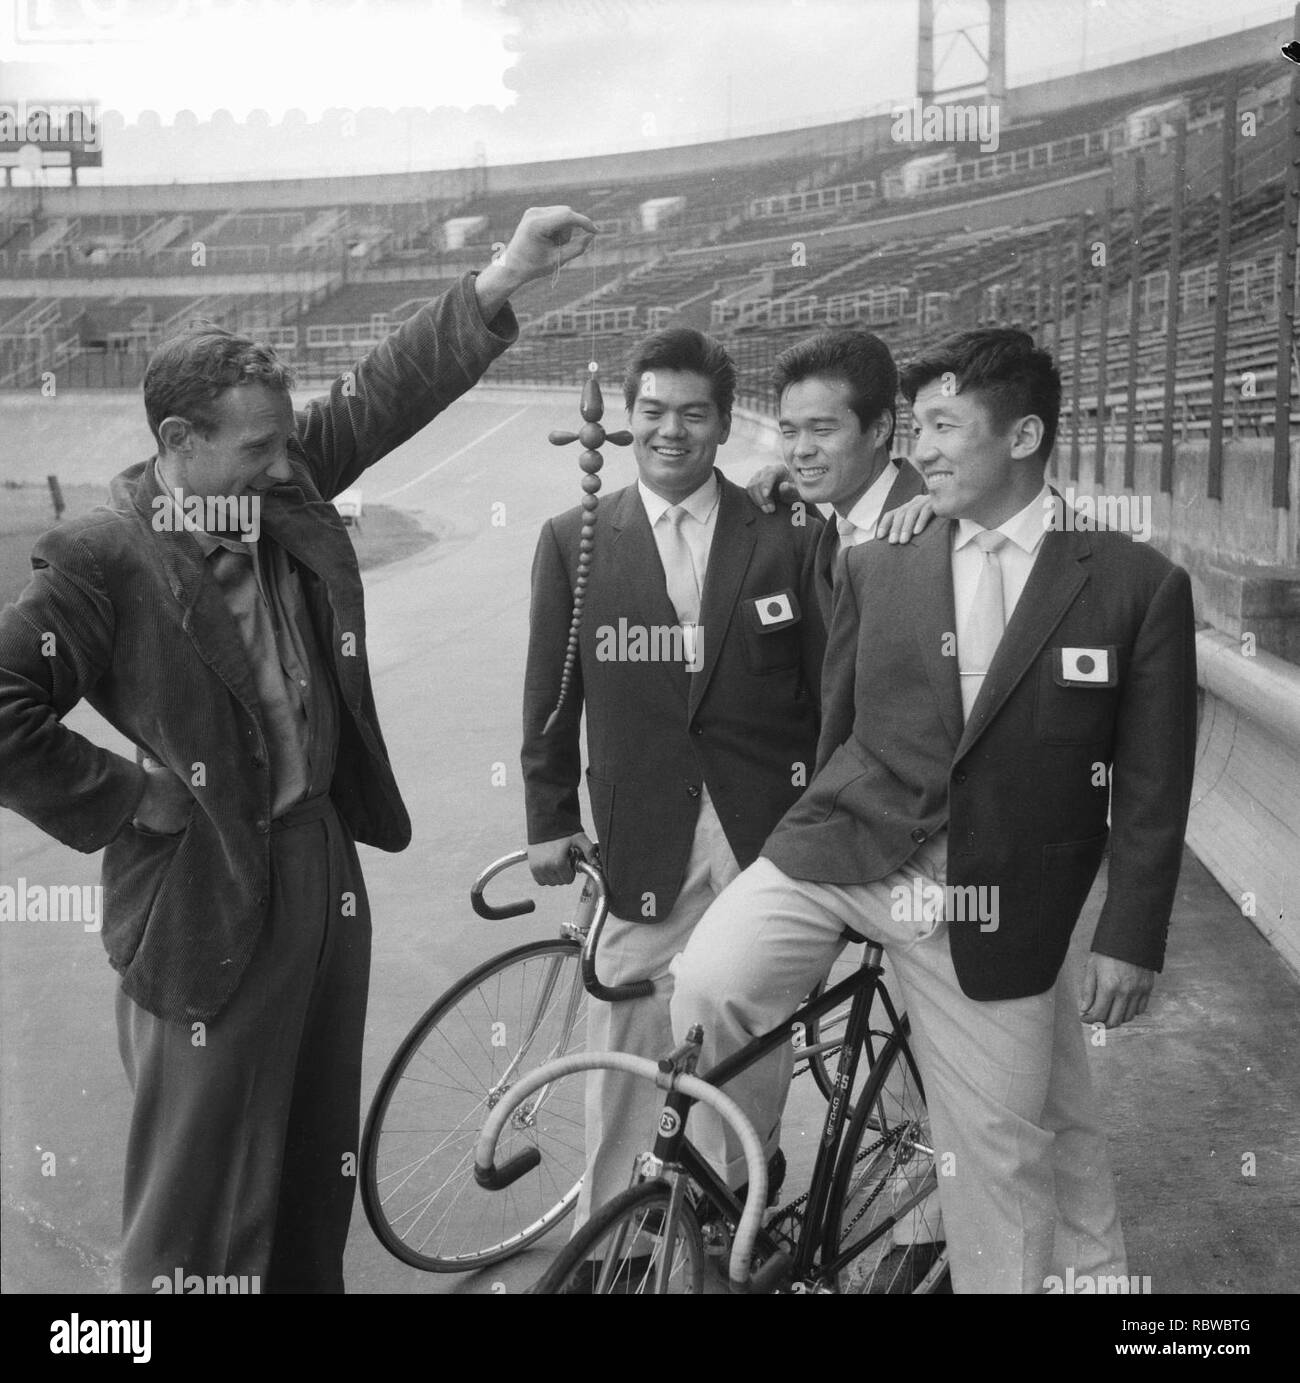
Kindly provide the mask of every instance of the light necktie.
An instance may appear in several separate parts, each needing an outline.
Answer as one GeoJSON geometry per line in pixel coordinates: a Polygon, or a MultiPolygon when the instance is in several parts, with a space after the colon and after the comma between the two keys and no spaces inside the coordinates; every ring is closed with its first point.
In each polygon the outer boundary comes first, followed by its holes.
{"type": "Polygon", "coordinates": [[[683,631],[683,642],[688,664],[692,667],[696,664],[696,629],[700,612],[700,586],[693,556],[683,530],[683,523],[690,516],[682,506],[674,505],[665,511],[661,521],[664,528],[664,540],[661,546],[668,595],[683,631]]]}
{"type": "Polygon", "coordinates": [[[964,719],[968,719],[1005,629],[1005,613],[1001,566],[999,551],[1008,540],[1006,534],[995,530],[985,530],[976,535],[973,541],[980,551],[981,565],[973,601],[963,620],[958,623],[957,648],[964,719]]]}

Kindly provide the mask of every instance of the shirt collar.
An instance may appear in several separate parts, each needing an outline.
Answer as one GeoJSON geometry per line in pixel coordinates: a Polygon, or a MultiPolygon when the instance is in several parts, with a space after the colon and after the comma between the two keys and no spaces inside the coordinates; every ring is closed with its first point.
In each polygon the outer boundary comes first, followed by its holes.
{"type": "MultiPolygon", "coordinates": [[[[720,497],[720,489],[716,473],[711,472],[707,480],[683,500],[676,502],[702,524],[707,522],[720,497]]],[[[663,515],[675,502],[666,499],[649,489],[639,478],[637,487],[652,530],[663,515]]]]}
{"type": "Polygon", "coordinates": [[[874,537],[874,531],[881,515],[889,492],[898,476],[898,469],[892,458],[878,476],[853,506],[846,517],[859,530],[870,530],[870,536],[874,537]]]}
{"type": "MultiPolygon", "coordinates": [[[[1028,554],[1033,554],[1042,540],[1047,527],[1045,517],[1049,512],[1052,501],[1050,488],[1044,483],[1039,492],[1025,507],[1003,523],[996,530],[1006,535],[1007,539],[1028,554]]],[[[959,550],[973,541],[976,535],[984,531],[983,526],[967,519],[959,519],[954,551],[959,550]]]]}

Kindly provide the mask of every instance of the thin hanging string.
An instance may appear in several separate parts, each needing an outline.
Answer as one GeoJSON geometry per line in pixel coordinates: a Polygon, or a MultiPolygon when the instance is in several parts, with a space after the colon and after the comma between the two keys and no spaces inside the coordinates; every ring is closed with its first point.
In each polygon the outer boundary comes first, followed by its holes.
{"type": "Polygon", "coordinates": [[[595,299],[597,288],[597,271],[594,258],[591,267],[593,284],[591,297],[589,301],[590,343],[589,364],[598,364],[595,359],[596,343],[596,332],[594,323],[595,299]]]}

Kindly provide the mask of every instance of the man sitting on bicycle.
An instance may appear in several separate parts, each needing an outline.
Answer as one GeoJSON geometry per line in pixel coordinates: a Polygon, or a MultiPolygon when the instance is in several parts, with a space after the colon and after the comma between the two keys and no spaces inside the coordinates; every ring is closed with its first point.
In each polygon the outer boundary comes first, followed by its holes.
{"type": "MultiPolygon", "coordinates": [[[[1043,481],[1059,418],[1060,379],[1051,357],[1022,332],[990,329],[959,334],[927,352],[902,371],[903,391],[913,406],[916,455],[939,519],[907,544],[868,543],[849,549],[835,589],[816,777],[749,866],[706,913],[674,966],[673,1027],[679,1038],[698,1022],[705,1030],[701,1070],[786,1019],[843,948],[845,926],[883,942],[906,1001],[929,1112],[955,1292],[1042,1292],[1051,1274],[1126,1276],[1124,1243],[1079,1020],[1078,979],[1066,957],[1072,932],[1110,838],[1109,885],[1082,987],[1082,1020],[1113,1028],[1143,1013],[1164,952],[1190,796],[1196,725],[1195,641],[1190,585],[1186,572],[1122,533],[1091,530],[1043,481]]],[[[777,1126],[786,1090],[751,1069],[727,1086],[762,1133],[777,1126]]],[[[695,1141],[723,1167],[735,1156],[705,1110],[696,1111],[695,1141]]]]}

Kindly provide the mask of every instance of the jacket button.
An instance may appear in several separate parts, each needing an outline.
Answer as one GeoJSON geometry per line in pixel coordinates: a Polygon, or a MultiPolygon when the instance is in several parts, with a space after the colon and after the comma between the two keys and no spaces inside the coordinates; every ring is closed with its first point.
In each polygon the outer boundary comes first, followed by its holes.
{"type": "Polygon", "coordinates": [[[924,829],[917,827],[911,833],[911,837],[913,841],[919,844],[924,842],[927,838],[927,833],[924,829]]]}
{"type": "Polygon", "coordinates": [[[964,784],[967,780],[967,774],[965,770],[958,769],[953,775],[953,781],[957,784],[964,784]]]}
{"type": "Polygon", "coordinates": [[[255,824],[258,831],[262,833],[268,832],[270,823],[267,818],[258,818],[255,824]]]}
{"type": "Polygon", "coordinates": [[[699,798],[701,795],[701,788],[697,785],[691,784],[687,786],[686,791],[688,797],[695,798],[699,798]]]}
{"type": "Polygon", "coordinates": [[[691,733],[698,736],[704,733],[703,727],[697,723],[691,726],[691,733]]]}

